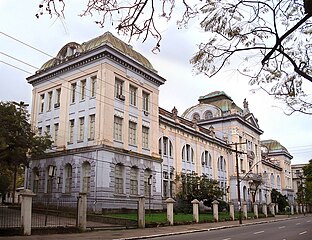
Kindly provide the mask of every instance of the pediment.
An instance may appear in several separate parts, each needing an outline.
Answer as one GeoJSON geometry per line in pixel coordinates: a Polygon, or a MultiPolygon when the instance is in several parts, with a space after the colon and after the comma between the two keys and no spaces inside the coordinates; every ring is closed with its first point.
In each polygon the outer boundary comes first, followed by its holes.
{"type": "Polygon", "coordinates": [[[254,117],[254,115],[250,113],[251,114],[249,114],[245,116],[245,120],[251,124],[253,126],[257,128],[259,128],[258,120],[254,117]]]}

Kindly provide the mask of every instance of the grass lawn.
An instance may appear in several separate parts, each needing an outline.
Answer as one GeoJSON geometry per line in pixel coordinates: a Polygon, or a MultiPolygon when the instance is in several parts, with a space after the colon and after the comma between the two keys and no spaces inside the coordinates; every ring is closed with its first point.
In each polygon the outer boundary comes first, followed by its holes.
{"type": "MultiPolygon", "coordinates": [[[[147,224],[157,223],[160,224],[165,224],[167,223],[167,219],[166,212],[162,212],[164,213],[150,213],[152,214],[147,213],[145,216],[145,220],[147,224]]],[[[174,216],[174,222],[182,224],[183,223],[189,223],[193,222],[193,214],[175,213],[174,216]]],[[[135,213],[131,213],[127,214],[110,214],[109,217],[128,219],[133,220],[137,220],[137,214],[135,213]]],[[[199,217],[199,221],[202,222],[212,222],[214,221],[213,214],[211,213],[201,213],[199,217]]],[[[226,221],[230,220],[230,216],[228,212],[222,212],[220,213],[219,214],[219,221],[226,221]]],[[[253,213],[248,213],[248,217],[253,217],[253,213]]],[[[238,219],[238,213],[235,213],[235,218],[238,219]]]]}

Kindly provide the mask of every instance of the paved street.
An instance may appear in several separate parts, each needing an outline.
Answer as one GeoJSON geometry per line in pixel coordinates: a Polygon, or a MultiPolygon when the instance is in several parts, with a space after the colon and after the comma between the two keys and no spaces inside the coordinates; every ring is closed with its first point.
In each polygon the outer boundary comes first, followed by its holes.
{"type": "Polygon", "coordinates": [[[291,216],[291,217],[279,215],[273,218],[247,220],[243,221],[243,225],[239,225],[238,221],[233,221],[213,223],[198,224],[164,227],[140,229],[95,231],[82,233],[66,234],[37,235],[27,236],[22,236],[0,237],[0,239],[17,240],[21,239],[26,240],[39,240],[43,239],[47,240],[62,239],[73,239],[77,240],[90,239],[103,239],[107,240],[120,239],[126,240],[137,239],[147,239],[151,238],[160,239],[190,239],[190,238],[198,240],[203,239],[229,240],[242,239],[253,239],[253,240],[266,238],[271,240],[280,239],[290,240],[293,239],[304,240],[311,239],[312,219],[312,215],[307,216],[299,215],[291,216]],[[281,234],[279,236],[275,234],[281,234]],[[285,230],[290,231],[289,233],[285,230]]]}

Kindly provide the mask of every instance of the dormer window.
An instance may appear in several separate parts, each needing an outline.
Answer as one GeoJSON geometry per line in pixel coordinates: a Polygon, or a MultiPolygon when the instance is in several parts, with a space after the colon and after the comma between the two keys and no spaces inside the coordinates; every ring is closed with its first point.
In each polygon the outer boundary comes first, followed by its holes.
{"type": "Polygon", "coordinates": [[[77,50],[78,49],[74,46],[68,46],[67,49],[66,56],[64,57],[69,57],[76,54],[77,50]]]}

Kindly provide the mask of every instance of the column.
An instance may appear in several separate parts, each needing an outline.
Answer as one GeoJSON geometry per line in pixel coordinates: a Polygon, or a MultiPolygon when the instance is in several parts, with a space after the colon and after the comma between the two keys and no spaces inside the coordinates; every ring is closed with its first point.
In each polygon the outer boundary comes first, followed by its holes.
{"type": "Polygon", "coordinates": [[[294,215],[294,205],[292,204],[291,203],[290,210],[291,215],[294,215]]]}
{"type": "Polygon", "coordinates": [[[21,206],[21,224],[23,231],[23,235],[31,235],[31,225],[32,207],[32,198],[37,194],[34,194],[31,190],[27,189],[25,189],[25,190],[21,192],[22,199],[21,206]]]}
{"type": "Polygon", "coordinates": [[[218,206],[219,202],[216,200],[215,200],[212,202],[213,206],[213,211],[214,221],[217,222],[218,222],[218,206]]]}
{"type": "Polygon", "coordinates": [[[266,218],[268,216],[267,213],[267,205],[268,204],[264,203],[262,205],[262,211],[266,218]]]}
{"type": "Polygon", "coordinates": [[[173,205],[175,202],[175,200],[171,198],[167,198],[165,202],[167,203],[167,220],[169,223],[169,225],[174,225],[173,212],[173,205]]]}
{"type": "Polygon", "coordinates": [[[140,196],[139,198],[138,205],[138,227],[141,228],[145,228],[145,198],[144,196],[140,196]]]}
{"type": "Polygon", "coordinates": [[[274,217],[275,215],[275,203],[271,203],[270,206],[270,212],[274,217]]]}
{"type": "Polygon", "coordinates": [[[87,220],[87,194],[85,193],[79,193],[78,202],[78,217],[77,215],[78,220],[78,222],[77,220],[78,226],[77,227],[84,231],[86,230],[87,220]]]}
{"type": "Polygon", "coordinates": [[[233,220],[235,220],[234,209],[234,202],[231,201],[229,204],[230,212],[230,216],[231,220],[235,221],[233,220]]]}
{"type": "Polygon", "coordinates": [[[255,218],[258,218],[258,204],[257,203],[253,203],[253,207],[254,215],[255,218]]]}
{"type": "Polygon", "coordinates": [[[247,211],[247,202],[245,201],[242,202],[243,206],[243,215],[244,219],[247,219],[248,218],[247,211]]]}
{"type": "Polygon", "coordinates": [[[196,223],[200,222],[199,221],[199,201],[196,199],[195,199],[191,202],[193,205],[193,221],[196,223]]]}

